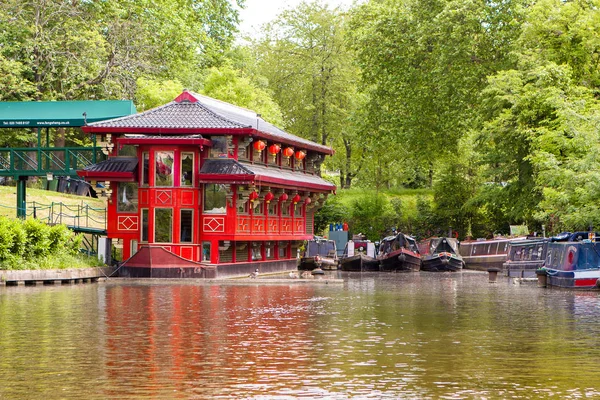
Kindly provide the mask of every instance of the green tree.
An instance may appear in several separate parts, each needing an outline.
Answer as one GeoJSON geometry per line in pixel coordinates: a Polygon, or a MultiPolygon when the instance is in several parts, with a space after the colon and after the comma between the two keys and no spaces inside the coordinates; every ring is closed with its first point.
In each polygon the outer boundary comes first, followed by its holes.
{"type": "Polygon", "coordinates": [[[136,102],[137,110],[140,111],[147,110],[167,103],[175,99],[184,89],[182,84],[177,80],[156,80],[141,77],[137,79],[136,86],[136,102]]]}
{"type": "Polygon", "coordinates": [[[268,91],[256,86],[250,79],[243,76],[241,72],[228,65],[224,65],[219,68],[213,66],[209,71],[203,82],[203,88],[202,92],[208,96],[256,111],[267,121],[278,126],[283,126],[283,121],[279,107],[273,100],[268,91]]]}
{"type": "Polygon", "coordinates": [[[339,8],[331,9],[320,1],[308,3],[303,1],[298,7],[283,11],[275,21],[265,26],[263,35],[254,45],[261,75],[266,77],[274,98],[282,110],[286,129],[295,134],[325,145],[333,145],[338,151],[330,167],[340,171],[340,186],[349,187],[360,167],[354,164],[363,157],[358,137],[365,132],[356,128],[357,113],[363,102],[356,89],[356,81],[359,71],[353,62],[354,58],[346,43],[347,15],[339,8]]]}
{"type": "Polygon", "coordinates": [[[427,185],[431,185],[436,164],[448,156],[452,157],[456,153],[458,141],[472,126],[477,113],[479,91],[486,85],[486,76],[511,64],[508,56],[511,42],[519,33],[517,22],[520,17],[519,0],[503,2],[479,2],[471,0],[445,1],[441,0],[415,1],[382,0],[368,2],[355,10],[352,22],[353,42],[362,71],[363,88],[371,93],[368,111],[379,132],[385,132],[394,147],[381,147],[380,151],[401,153],[406,166],[412,166],[415,175],[424,169],[428,171],[427,185]]]}
{"type": "Polygon", "coordinates": [[[486,164],[489,190],[482,191],[480,197],[489,209],[502,210],[505,224],[524,222],[536,229],[545,223],[550,231],[585,229],[590,223],[597,224],[597,211],[591,199],[598,195],[598,177],[596,173],[599,136],[598,130],[597,71],[597,45],[600,41],[600,34],[596,24],[598,1],[582,2],[541,1],[529,9],[523,33],[517,42],[517,68],[500,72],[489,79],[489,84],[483,93],[482,117],[485,122],[477,145],[486,164]]]}
{"type": "Polygon", "coordinates": [[[32,98],[41,100],[133,98],[137,77],[148,74],[166,79],[180,78],[185,83],[193,77],[197,68],[216,63],[233,39],[237,21],[237,11],[228,0],[151,0],[78,1],[44,0],[36,1],[6,0],[0,3],[0,55],[17,67],[19,82],[33,84],[35,88],[32,98]]]}

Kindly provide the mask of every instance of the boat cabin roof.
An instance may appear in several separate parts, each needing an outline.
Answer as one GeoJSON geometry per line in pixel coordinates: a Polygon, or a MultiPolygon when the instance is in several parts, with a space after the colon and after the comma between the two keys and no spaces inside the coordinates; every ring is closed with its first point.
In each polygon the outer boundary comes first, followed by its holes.
{"type": "Polygon", "coordinates": [[[448,252],[458,254],[458,240],[454,238],[444,237],[434,238],[430,239],[430,244],[429,253],[431,254],[443,252],[448,252]]]}
{"type": "Polygon", "coordinates": [[[546,255],[545,267],[548,269],[553,269],[565,271],[579,270],[600,269],[600,242],[593,242],[585,240],[578,242],[549,242],[546,255]]]}

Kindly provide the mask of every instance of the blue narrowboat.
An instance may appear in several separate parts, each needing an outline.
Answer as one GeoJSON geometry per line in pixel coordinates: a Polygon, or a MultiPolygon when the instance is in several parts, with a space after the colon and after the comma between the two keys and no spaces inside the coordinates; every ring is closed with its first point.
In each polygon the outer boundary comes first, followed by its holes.
{"type": "Polygon", "coordinates": [[[546,286],[554,287],[578,289],[595,289],[600,287],[600,242],[595,242],[589,239],[585,239],[577,242],[570,241],[562,242],[561,241],[551,242],[547,244],[546,258],[544,267],[538,271],[538,275],[545,276],[546,286]]]}

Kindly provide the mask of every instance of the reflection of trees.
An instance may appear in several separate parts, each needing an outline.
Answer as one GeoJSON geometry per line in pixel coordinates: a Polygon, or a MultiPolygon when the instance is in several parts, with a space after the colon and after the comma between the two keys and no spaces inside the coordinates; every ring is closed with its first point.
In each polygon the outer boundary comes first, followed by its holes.
{"type": "Polygon", "coordinates": [[[102,366],[104,358],[104,348],[102,340],[104,336],[101,312],[103,305],[101,291],[97,284],[66,287],[40,288],[0,288],[0,383],[0,399],[50,398],[81,398],[82,390],[102,384],[102,366]]]}

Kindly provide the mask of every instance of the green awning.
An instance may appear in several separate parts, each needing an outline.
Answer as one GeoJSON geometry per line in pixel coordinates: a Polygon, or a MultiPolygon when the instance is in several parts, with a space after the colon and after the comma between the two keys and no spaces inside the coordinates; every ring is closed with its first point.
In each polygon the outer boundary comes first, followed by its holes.
{"type": "Polygon", "coordinates": [[[80,127],[89,123],[121,117],[137,113],[134,103],[128,100],[124,101],[99,100],[97,101],[55,101],[33,102],[0,102],[0,128],[51,127],[80,127]]]}

